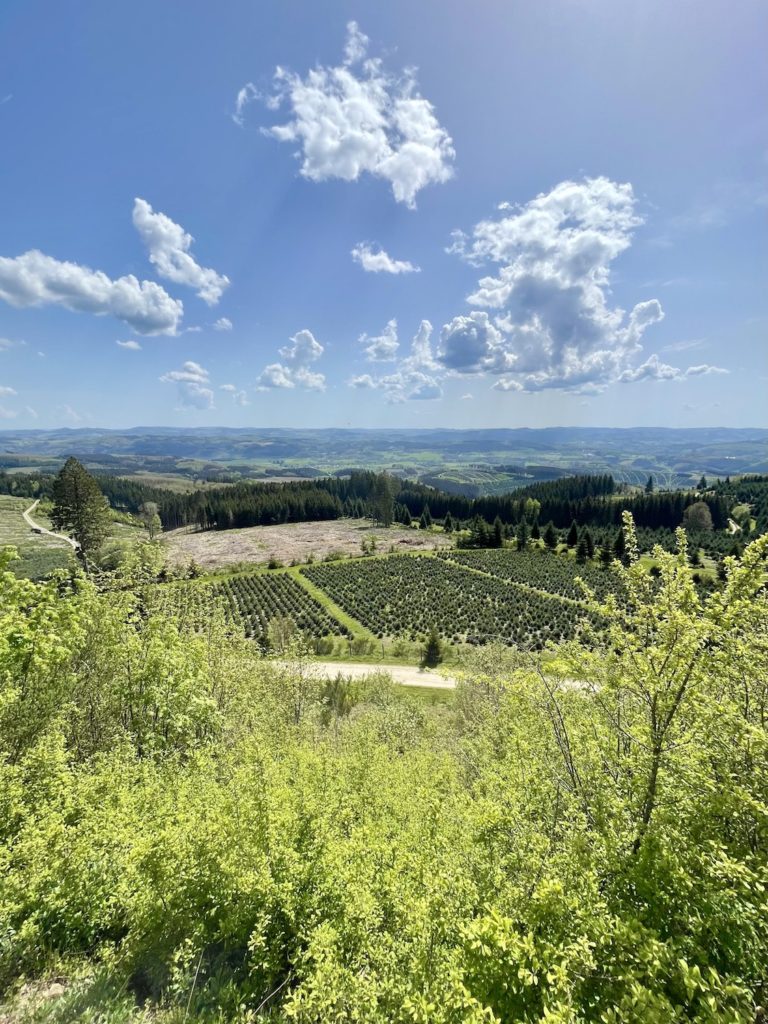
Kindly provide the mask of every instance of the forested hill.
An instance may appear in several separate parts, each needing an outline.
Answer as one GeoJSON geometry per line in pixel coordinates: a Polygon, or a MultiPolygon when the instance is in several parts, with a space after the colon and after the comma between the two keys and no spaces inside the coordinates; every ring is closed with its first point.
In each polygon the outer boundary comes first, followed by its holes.
{"type": "Polygon", "coordinates": [[[353,471],[349,477],[279,483],[242,483],[185,495],[173,494],[115,478],[100,478],[100,483],[113,505],[135,510],[143,501],[156,500],[165,530],[191,525],[216,530],[292,522],[329,520],[345,516],[369,516],[383,522],[416,520],[427,508],[432,519],[443,520],[448,513],[458,522],[468,522],[477,515],[491,523],[497,516],[506,524],[516,524],[524,518],[567,528],[574,519],[581,524],[604,526],[620,525],[622,510],[631,510],[639,527],[674,529],[680,524],[685,507],[701,499],[709,506],[715,530],[725,527],[735,496],[712,489],[703,494],[692,492],[621,493],[611,475],[573,477],[539,484],[506,495],[471,498],[445,493],[424,485],[366,471],[353,471]]]}

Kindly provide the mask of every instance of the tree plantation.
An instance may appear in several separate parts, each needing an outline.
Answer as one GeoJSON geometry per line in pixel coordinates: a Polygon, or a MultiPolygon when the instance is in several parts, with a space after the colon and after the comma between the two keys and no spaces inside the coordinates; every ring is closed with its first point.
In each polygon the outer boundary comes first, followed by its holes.
{"type": "Polygon", "coordinates": [[[159,612],[173,616],[186,628],[197,631],[208,628],[217,611],[222,614],[226,622],[241,629],[246,637],[267,645],[270,623],[274,618],[290,619],[294,626],[309,639],[333,635],[347,636],[348,629],[337,621],[292,577],[284,573],[235,575],[220,582],[184,582],[148,587],[144,594],[150,615],[159,612]]]}
{"type": "Polygon", "coordinates": [[[312,566],[300,570],[310,581],[320,587],[339,605],[377,636],[421,638],[434,626],[440,634],[457,642],[480,644],[495,641],[540,649],[548,642],[574,637],[578,623],[588,614],[585,605],[544,591],[462,567],[447,560],[429,556],[394,555],[375,560],[312,566]]]}

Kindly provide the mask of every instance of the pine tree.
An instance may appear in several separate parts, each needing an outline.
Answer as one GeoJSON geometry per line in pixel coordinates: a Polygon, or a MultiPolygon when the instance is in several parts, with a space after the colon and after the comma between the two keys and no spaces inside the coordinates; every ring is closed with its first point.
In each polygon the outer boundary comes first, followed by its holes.
{"type": "Polygon", "coordinates": [[[425,530],[429,529],[431,524],[431,517],[428,517],[428,510],[426,506],[422,512],[419,523],[420,529],[425,530]]]}
{"type": "Polygon", "coordinates": [[[493,546],[497,548],[502,548],[504,543],[503,536],[503,525],[499,516],[496,516],[493,526],[493,546]]]}
{"type": "Polygon", "coordinates": [[[541,538],[541,534],[539,524],[537,519],[533,524],[531,531],[531,539],[537,541],[541,538]]]}
{"type": "Polygon", "coordinates": [[[611,565],[614,559],[614,553],[609,543],[606,541],[600,546],[599,559],[602,565],[607,566],[611,565]]]}
{"type": "Polygon", "coordinates": [[[410,528],[412,525],[412,518],[410,512],[406,506],[404,509],[402,516],[402,520],[403,525],[410,528]]]}
{"type": "Polygon", "coordinates": [[[551,550],[556,550],[558,543],[558,534],[551,519],[545,529],[543,537],[545,546],[551,550]]]}
{"type": "Polygon", "coordinates": [[[626,545],[623,527],[620,527],[615,539],[613,548],[615,557],[618,560],[623,562],[625,557],[626,549],[626,545]]]}
{"type": "Polygon", "coordinates": [[[582,564],[586,563],[588,556],[588,550],[585,536],[583,533],[578,542],[576,550],[576,559],[577,563],[582,564]]]}
{"type": "Polygon", "coordinates": [[[587,527],[584,531],[583,536],[586,546],[588,559],[592,560],[594,558],[595,550],[594,541],[590,531],[587,527]]]}
{"type": "Polygon", "coordinates": [[[528,546],[529,534],[528,527],[524,518],[518,525],[516,532],[517,550],[523,550],[528,546]]]}
{"type": "Polygon", "coordinates": [[[650,475],[647,482],[645,486],[645,493],[649,494],[653,493],[654,489],[654,482],[653,477],[654,476],[650,475]]]}
{"type": "Polygon", "coordinates": [[[446,515],[444,519],[443,528],[445,533],[452,533],[454,529],[454,521],[449,510],[446,515]]]}
{"type": "Polygon", "coordinates": [[[51,516],[54,529],[68,531],[79,544],[79,554],[86,569],[91,555],[98,549],[108,533],[110,520],[108,503],[96,481],[76,458],[70,457],[54,481],[53,492],[54,507],[51,516]]]}
{"type": "Polygon", "coordinates": [[[707,490],[708,486],[706,476],[702,475],[698,485],[698,490],[707,490]]]}
{"type": "Polygon", "coordinates": [[[573,520],[567,535],[566,542],[568,547],[572,548],[576,546],[578,542],[578,526],[575,520],[573,520]]]}
{"type": "Polygon", "coordinates": [[[422,662],[422,667],[436,667],[443,659],[442,646],[439,635],[434,625],[430,630],[425,647],[422,662]]]}

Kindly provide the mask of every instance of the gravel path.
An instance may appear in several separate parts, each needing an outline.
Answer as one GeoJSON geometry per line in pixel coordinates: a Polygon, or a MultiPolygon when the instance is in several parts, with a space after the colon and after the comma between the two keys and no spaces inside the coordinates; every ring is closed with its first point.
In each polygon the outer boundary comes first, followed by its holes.
{"type": "Polygon", "coordinates": [[[71,538],[62,534],[56,533],[41,526],[32,519],[31,514],[40,502],[37,498],[29,508],[22,513],[24,519],[31,529],[38,533],[64,541],[72,547],[76,551],[79,546],[78,542],[71,538]]]}
{"type": "Polygon", "coordinates": [[[402,665],[381,665],[357,662],[344,662],[314,661],[310,663],[320,677],[334,677],[339,673],[356,678],[362,678],[377,673],[385,673],[391,676],[394,682],[404,686],[425,687],[437,689],[455,689],[456,679],[448,675],[444,675],[432,670],[402,665]]]}

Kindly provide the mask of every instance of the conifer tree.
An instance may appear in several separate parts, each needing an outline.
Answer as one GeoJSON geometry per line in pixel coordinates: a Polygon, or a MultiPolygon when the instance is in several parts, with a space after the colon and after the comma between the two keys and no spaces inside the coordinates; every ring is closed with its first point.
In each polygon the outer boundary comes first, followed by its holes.
{"type": "Polygon", "coordinates": [[[620,527],[615,539],[613,547],[615,558],[622,562],[624,561],[626,552],[626,545],[623,527],[620,527]]]}
{"type": "Polygon", "coordinates": [[[594,540],[589,529],[585,528],[583,535],[586,547],[588,559],[592,560],[594,558],[595,552],[594,540]]]}
{"type": "Polygon", "coordinates": [[[537,541],[541,538],[541,534],[539,524],[537,519],[533,524],[531,531],[531,539],[537,541]]]}
{"type": "Polygon", "coordinates": [[[609,543],[606,541],[600,546],[599,559],[603,566],[608,566],[614,561],[614,553],[609,543]]]}
{"type": "Polygon", "coordinates": [[[567,535],[566,542],[568,547],[572,548],[576,546],[578,542],[578,526],[575,520],[573,520],[567,535]]]}
{"type": "Polygon", "coordinates": [[[70,456],[53,483],[53,496],[54,506],[51,516],[54,529],[68,531],[79,545],[78,554],[88,570],[89,559],[98,549],[107,535],[109,527],[109,506],[96,481],[76,458],[70,456]]]}
{"type": "Polygon", "coordinates": [[[578,542],[576,550],[576,559],[577,563],[582,564],[586,563],[588,556],[588,550],[585,536],[583,533],[578,542]]]}
{"type": "Polygon", "coordinates": [[[452,517],[450,511],[446,514],[443,525],[444,532],[448,533],[452,533],[454,529],[454,522],[452,517]]]}
{"type": "Polygon", "coordinates": [[[519,550],[523,550],[528,546],[529,534],[528,527],[526,521],[523,519],[518,525],[516,532],[517,548],[519,550]]]}
{"type": "Polygon", "coordinates": [[[496,516],[493,526],[493,546],[497,548],[502,548],[504,541],[504,534],[502,521],[499,516],[496,516]]]}
{"type": "Polygon", "coordinates": [[[544,543],[547,548],[551,550],[556,550],[558,543],[558,534],[551,519],[545,529],[543,537],[544,543]]]}
{"type": "Polygon", "coordinates": [[[654,489],[654,482],[653,477],[654,476],[650,475],[647,482],[645,486],[645,493],[648,494],[653,493],[654,489]]]}
{"type": "Polygon", "coordinates": [[[430,630],[426,643],[422,660],[423,667],[435,667],[443,660],[442,647],[439,635],[434,625],[430,630]]]}

